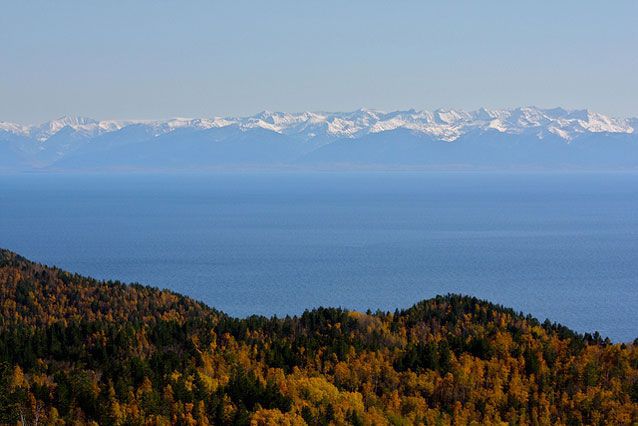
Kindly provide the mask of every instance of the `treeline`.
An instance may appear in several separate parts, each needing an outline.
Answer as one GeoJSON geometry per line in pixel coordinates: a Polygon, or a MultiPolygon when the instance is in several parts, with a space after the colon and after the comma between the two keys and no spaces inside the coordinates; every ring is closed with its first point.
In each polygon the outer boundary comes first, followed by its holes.
{"type": "Polygon", "coordinates": [[[217,424],[362,425],[459,424],[518,424],[523,425],[634,424],[638,422],[638,341],[632,345],[614,344],[598,335],[579,335],[560,325],[536,320],[500,306],[469,297],[450,295],[420,302],[407,311],[358,313],[339,309],[318,308],[296,317],[235,319],[175,293],[142,286],[98,281],[33,263],[10,252],[0,250],[0,424],[201,425],[217,424]]]}

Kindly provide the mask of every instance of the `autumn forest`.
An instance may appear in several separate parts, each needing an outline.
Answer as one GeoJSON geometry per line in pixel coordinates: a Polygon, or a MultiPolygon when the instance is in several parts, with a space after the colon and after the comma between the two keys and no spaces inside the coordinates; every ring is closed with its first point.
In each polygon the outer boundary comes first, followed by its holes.
{"type": "Polygon", "coordinates": [[[28,261],[10,251],[0,251],[0,424],[59,425],[210,425],[214,424],[361,425],[427,425],[504,424],[529,425],[638,424],[638,339],[632,344],[613,343],[597,334],[580,334],[549,321],[544,322],[476,298],[457,295],[440,296],[394,312],[356,312],[333,308],[318,308],[294,317],[262,317],[234,318],[181,295],[145,286],[99,281],[28,261]]]}

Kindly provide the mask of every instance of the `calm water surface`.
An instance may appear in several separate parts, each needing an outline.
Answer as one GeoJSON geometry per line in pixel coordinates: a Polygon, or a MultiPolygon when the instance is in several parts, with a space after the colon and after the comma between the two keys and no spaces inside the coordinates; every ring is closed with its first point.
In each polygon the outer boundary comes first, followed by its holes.
{"type": "Polygon", "coordinates": [[[271,174],[163,175],[165,176],[74,176],[44,175],[0,176],[0,244],[31,259],[99,278],[141,282],[187,294],[233,315],[295,313],[321,305],[393,310],[436,295],[451,292],[475,295],[584,331],[597,330],[619,342],[638,338],[638,174],[537,173],[529,174],[483,173],[363,173],[271,174]]]}

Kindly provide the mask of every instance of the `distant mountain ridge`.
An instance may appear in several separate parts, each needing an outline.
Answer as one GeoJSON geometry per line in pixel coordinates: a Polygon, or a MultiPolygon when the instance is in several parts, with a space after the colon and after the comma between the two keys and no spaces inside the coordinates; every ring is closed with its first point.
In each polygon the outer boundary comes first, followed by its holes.
{"type": "Polygon", "coordinates": [[[63,117],[38,125],[22,125],[0,121],[0,170],[191,169],[246,166],[257,167],[305,167],[318,166],[346,168],[356,166],[475,167],[571,167],[638,168],[638,118],[618,119],[587,110],[543,109],[531,106],[511,109],[490,110],[483,108],[474,111],[452,110],[419,111],[413,110],[388,112],[366,109],[349,112],[314,112],[292,113],[265,111],[249,117],[179,118],[164,120],[98,120],[82,117],[63,117]]]}

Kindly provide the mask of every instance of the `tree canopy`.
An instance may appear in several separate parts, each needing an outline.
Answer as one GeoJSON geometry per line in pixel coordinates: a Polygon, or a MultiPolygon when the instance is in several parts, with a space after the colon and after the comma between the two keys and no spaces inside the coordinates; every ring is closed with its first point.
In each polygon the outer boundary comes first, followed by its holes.
{"type": "Polygon", "coordinates": [[[440,296],[394,312],[362,313],[333,308],[318,308],[290,318],[262,317],[234,318],[174,292],[138,285],[99,281],[34,263],[8,251],[0,251],[0,424],[206,425],[211,424],[297,425],[356,424],[426,424],[447,425],[511,423],[523,425],[634,424],[638,422],[638,345],[614,344],[597,334],[578,334],[561,325],[536,319],[479,299],[458,295],[440,296]]]}

